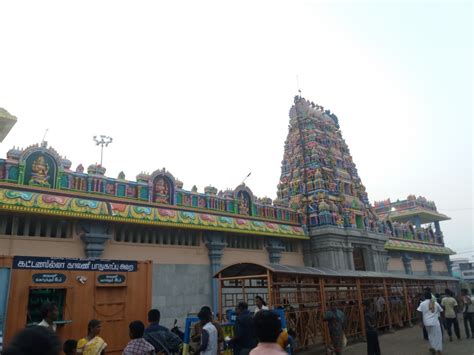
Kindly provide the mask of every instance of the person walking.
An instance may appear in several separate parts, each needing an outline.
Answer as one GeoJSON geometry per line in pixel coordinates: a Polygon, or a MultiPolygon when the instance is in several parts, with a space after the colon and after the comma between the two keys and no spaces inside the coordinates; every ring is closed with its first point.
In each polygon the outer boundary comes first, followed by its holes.
{"type": "Polygon", "coordinates": [[[381,355],[376,324],[376,317],[374,313],[370,308],[370,302],[366,299],[363,304],[364,308],[364,316],[366,333],[367,343],[367,355],[381,355]]]}
{"type": "Polygon", "coordinates": [[[123,351],[123,355],[155,355],[155,349],[153,345],[148,342],[143,338],[145,329],[144,323],[138,320],[130,323],[129,326],[129,335],[131,339],[123,351]]]}
{"type": "Polygon", "coordinates": [[[344,345],[344,341],[345,335],[343,329],[345,321],[345,317],[344,313],[340,310],[336,308],[336,301],[331,302],[331,306],[330,310],[325,313],[323,320],[328,322],[329,333],[331,340],[331,348],[335,355],[339,355],[342,353],[342,349],[344,345]]]}
{"type": "Polygon", "coordinates": [[[199,320],[202,327],[200,343],[200,347],[196,351],[197,354],[206,355],[218,355],[218,332],[216,328],[212,322],[212,313],[207,309],[201,309],[198,315],[199,320]]]}
{"type": "Polygon", "coordinates": [[[260,310],[254,317],[254,322],[255,330],[258,341],[258,345],[254,349],[250,351],[250,355],[285,355],[287,354],[277,342],[278,337],[282,331],[281,326],[281,322],[278,315],[268,310],[260,310]]]}
{"type": "Polygon", "coordinates": [[[445,289],[445,294],[446,296],[442,299],[441,304],[444,310],[445,322],[446,329],[448,333],[449,337],[449,341],[453,341],[452,332],[452,328],[454,324],[454,331],[458,340],[461,338],[460,333],[459,324],[457,318],[457,310],[458,304],[454,297],[453,292],[449,289],[445,289]]]}
{"type": "Polygon", "coordinates": [[[233,349],[235,355],[248,355],[251,349],[253,349],[257,344],[254,327],[252,315],[248,309],[248,304],[245,302],[240,302],[236,308],[236,312],[237,316],[235,325],[234,326],[234,337],[229,340],[229,344],[233,349]]]}
{"type": "Polygon", "coordinates": [[[57,325],[53,322],[56,321],[58,317],[58,308],[56,304],[47,302],[41,305],[40,313],[42,318],[42,320],[38,325],[38,326],[45,327],[52,331],[52,332],[56,332],[57,325]]]}
{"type": "Polygon", "coordinates": [[[470,338],[470,337],[474,338],[474,303],[467,289],[462,289],[461,292],[463,304],[463,316],[465,332],[466,334],[466,338],[470,338]],[[469,330],[470,327],[470,332],[469,330]]]}
{"type": "MultiPolygon", "coordinates": [[[[217,329],[218,337],[218,351],[222,352],[224,347],[224,345],[223,347],[225,337],[223,329],[221,325],[214,318],[211,308],[208,306],[203,306],[200,311],[204,310],[210,313],[211,315],[211,322],[215,327],[217,329]]],[[[195,343],[201,343],[202,327],[201,321],[194,324],[193,332],[191,338],[191,340],[195,343]]]]}
{"type": "Polygon", "coordinates": [[[256,308],[255,309],[254,314],[257,314],[259,311],[264,310],[269,310],[269,309],[266,303],[261,296],[256,296],[255,299],[256,308]]]}
{"type": "Polygon", "coordinates": [[[87,330],[88,332],[86,336],[78,341],[76,350],[77,354],[90,355],[104,355],[107,344],[99,335],[101,331],[101,321],[94,319],[89,321],[87,330]]]}
{"type": "Polygon", "coordinates": [[[427,332],[430,345],[430,352],[434,354],[441,355],[442,353],[442,338],[441,327],[439,319],[440,314],[444,311],[439,304],[439,303],[432,299],[432,296],[430,292],[425,292],[424,296],[425,300],[419,305],[417,311],[421,313],[423,321],[422,320],[421,326],[425,325],[424,326],[427,332]]]}

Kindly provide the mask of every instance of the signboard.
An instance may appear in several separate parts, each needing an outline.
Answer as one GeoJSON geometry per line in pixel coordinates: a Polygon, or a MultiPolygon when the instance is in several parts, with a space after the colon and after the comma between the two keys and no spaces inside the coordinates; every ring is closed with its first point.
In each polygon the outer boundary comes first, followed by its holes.
{"type": "Polygon", "coordinates": [[[65,275],[61,273],[37,273],[32,275],[33,283],[50,283],[55,284],[64,283],[66,280],[66,275],[65,275]]]}
{"type": "Polygon", "coordinates": [[[125,277],[124,275],[116,274],[103,274],[98,276],[97,280],[99,284],[120,284],[124,283],[125,279],[125,277]]]}
{"type": "Polygon", "coordinates": [[[84,259],[71,259],[65,258],[43,257],[15,256],[13,259],[13,269],[34,270],[60,270],[83,271],[93,271],[106,272],[110,271],[115,272],[137,272],[137,261],[117,260],[84,259]]]}

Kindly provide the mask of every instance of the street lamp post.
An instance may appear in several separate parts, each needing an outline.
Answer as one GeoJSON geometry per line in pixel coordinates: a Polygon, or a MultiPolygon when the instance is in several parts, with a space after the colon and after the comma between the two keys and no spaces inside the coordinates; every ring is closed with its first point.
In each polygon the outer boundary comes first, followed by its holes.
{"type": "Polygon", "coordinates": [[[113,138],[108,136],[102,135],[98,136],[94,136],[93,139],[95,141],[96,145],[100,145],[101,147],[101,153],[100,166],[102,166],[103,160],[103,152],[104,146],[107,147],[113,140],[113,138]]]}

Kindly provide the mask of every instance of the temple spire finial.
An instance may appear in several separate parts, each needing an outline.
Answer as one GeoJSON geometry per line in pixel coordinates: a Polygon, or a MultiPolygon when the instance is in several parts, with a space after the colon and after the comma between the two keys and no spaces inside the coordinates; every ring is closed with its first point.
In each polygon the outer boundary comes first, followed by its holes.
{"type": "Polygon", "coordinates": [[[302,93],[299,83],[299,79],[297,74],[296,76],[297,85],[298,89],[299,96],[300,100],[302,97],[302,93]]]}

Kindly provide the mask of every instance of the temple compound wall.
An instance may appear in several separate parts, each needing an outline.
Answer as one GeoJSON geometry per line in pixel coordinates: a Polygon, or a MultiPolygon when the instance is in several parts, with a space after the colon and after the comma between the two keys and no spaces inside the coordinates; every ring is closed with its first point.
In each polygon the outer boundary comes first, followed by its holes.
{"type": "Polygon", "coordinates": [[[20,215],[3,211],[0,215],[0,254],[10,256],[18,255],[39,257],[86,258],[91,250],[100,251],[100,258],[110,260],[135,260],[152,261],[152,305],[162,311],[162,323],[167,326],[171,326],[175,318],[181,321],[189,313],[195,313],[204,305],[212,305],[215,301],[213,296],[212,277],[218,268],[240,262],[259,263],[268,263],[278,257],[283,264],[295,266],[303,266],[302,247],[298,240],[279,240],[276,248],[271,248],[268,243],[268,238],[262,236],[248,235],[236,236],[223,233],[154,227],[145,230],[125,224],[113,224],[101,222],[91,222],[73,219],[61,219],[35,215],[20,215]]]}

